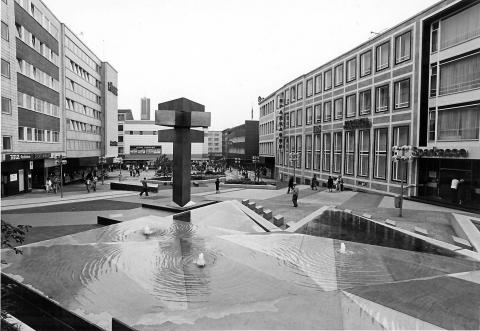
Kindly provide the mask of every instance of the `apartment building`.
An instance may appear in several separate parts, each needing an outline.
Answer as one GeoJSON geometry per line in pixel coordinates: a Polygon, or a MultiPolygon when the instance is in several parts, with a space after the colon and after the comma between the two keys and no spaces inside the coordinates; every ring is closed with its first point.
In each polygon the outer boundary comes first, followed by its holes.
{"type": "Polygon", "coordinates": [[[64,24],[39,0],[1,0],[2,36],[1,50],[2,68],[2,196],[31,191],[36,188],[43,188],[47,177],[53,173],[58,175],[60,169],[54,157],[62,156],[68,162],[64,166],[65,182],[81,177],[81,172],[96,167],[100,156],[105,156],[111,159],[117,155],[116,143],[117,81],[117,74],[114,68],[106,62],[101,62],[75,34],[64,24]]]}
{"type": "Polygon", "coordinates": [[[286,180],[295,173],[296,182],[309,184],[314,174],[324,183],[328,178],[342,176],[347,188],[391,194],[399,194],[401,180],[410,185],[407,191],[410,196],[435,199],[446,203],[455,200],[449,195],[452,178],[463,179],[464,204],[478,203],[480,196],[480,171],[475,171],[480,165],[479,123],[480,119],[480,1],[447,1],[442,1],[363,43],[352,50],[289,82],[264,98],[259,98],[260,114],[260,127],[265,127],[260,134],[260,157],[275,158],[275,171],[277,179],[286,180]],[[393,157],[393,146],[415,146],[413,161],[397,163],[393,157]]]}
{"type": "Polygon", "coordinates": [[[206,135],[207,151],[209,158],[213,158],[222,157],[222,131],[208,131],[204,134],[206,135]]]}

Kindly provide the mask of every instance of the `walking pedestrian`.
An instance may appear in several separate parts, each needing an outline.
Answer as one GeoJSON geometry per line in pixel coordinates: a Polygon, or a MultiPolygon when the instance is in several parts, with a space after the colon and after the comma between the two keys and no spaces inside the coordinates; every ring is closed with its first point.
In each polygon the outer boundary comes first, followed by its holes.
{"type": "Polygon", "coordinates": [[[88,193],[90,193],[90,188],[91,182],[90,177],[87,177],[85,181],[87,192],[88,193]]]}
{"type": "Polygon", "coordinates": [[[453,178],[451,182],[451,187],[452,203],[456,203],[458,200],[458,189],[459,183],[460,183],[458,179],[454,178],[453,178]]]}
{"type": "Polygon", "coordinates": [[[330,193],[331,192],[332,192],[333,187],[334,183],[333,179],[330,175],[327,181],[327,187],[330,193]]]}
{"type": "Polygon", "coordinates": [[[311,181],[311,189],[314,190],[318,190],[317,185],[318,187],[318,182],[316,176],[317,175],[314,175],[311,181]]]}
{"type": "Polygon", "coordinates": [[[287,194],[291,193],[290,192],[291,189],[293,192],[294,186],[294,181],[293,177],[290,177],[288,184],[288,187],[287,194]]]}
{"type": "Polygon", "coordinates": [[[97,176],[93,176],[92,183],[92,187],[93,191],[97,192],[96,191],[96,187],[97,181],[98,180],[97,176]]]}
{"type": "Polygon", "coordinates": [[[46,192],[49,193],[50,193],[50,192],[52,188],[52,182],[50,178],[51,177],[48,177],[46,183],[46,192]]]}
{"type": "Polygon", "coordinates": [[[219,192],[220,182],[218,176],[215,182],[216,190],[217,195],[220,191],[219,192]]]}
{"type": "Polygon", "coordinates": [[[142,189],[140,193],[140,197],[142,196],[144,192],[147,197],[149,196],[148,193],[148,188],[146,178],[144,177],[145,178],[141,181],[142,185],[142,189]]]}
{"type": "Polygon", "coordinates": [[[294,207],[298,207],[297,201],[298,199],[299,191],[297,186],[296,188],[295,184],[293,190],[292,200],[294,207]]]}

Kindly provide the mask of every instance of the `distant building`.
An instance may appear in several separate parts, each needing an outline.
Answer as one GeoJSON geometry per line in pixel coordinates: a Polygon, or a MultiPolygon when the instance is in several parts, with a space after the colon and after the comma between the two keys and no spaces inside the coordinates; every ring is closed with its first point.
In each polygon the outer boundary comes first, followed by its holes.
{"type": "Polygon", "coordinates": [[[248,164],[252,162],[252,156],[258,156],[259,148],[259,122],[255,120],[246,120],[244,124],[231,128],[222,131],[222,146],[223,156],[229,165],[233,164],[235,158],[239,158],[242,160],[242,164],[248,164]]]}
{"type": "Polygon", "coordinates": [[[207,153],[209,157],[210,158],[221,157],[222,155],[222,131],[209,131],[205,133],[207,146],[207,153]]]}
{"type": "Polygon", "coordinates": [[[141,120],[150,120],[150,100],[151,99],[143,97],[145,98],[141,98],[141,120]]]}
{"type": "MultiPolygon", "coordinates": [[[[154,120],[134,120],[131,109],[118,109],[118,155],[123,158],[124,164],[144,164],[153,165],[155,160],[162,154],[166,154],[169,159],[173,160],[173,143],[167,142],[158,142],[158,130],[165,130],[170,128],[156,125],[154,120]]],[[[192,150],[191,152],[192,160],[206,160],[208,157],[206,153],[207,149],[204,143],[192,143],[192,150]]]]}

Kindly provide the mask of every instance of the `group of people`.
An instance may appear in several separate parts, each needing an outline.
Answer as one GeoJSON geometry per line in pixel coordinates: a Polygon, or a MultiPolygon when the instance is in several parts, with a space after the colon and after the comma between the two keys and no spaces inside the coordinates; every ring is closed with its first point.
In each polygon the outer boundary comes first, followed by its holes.
{"type": "Polygon", "coordinates": [[[52,192],[57,193],[60,187],[60,181],[59,177],[52,174],[51,176],[47,177],[45,188],[47,193],[48,193],[52,192]]]}
{"type": "Polygon", "coordinates": [[[149,169],[148,165],[127,165],[127,169],[129,172],[131,177],[135,177],[136,176],[140,177],[140,170],[146,171],[150,170],[149,169]]]}
{"type": "Polygon", "coordinates": [[[88,194],[89,192],[90,194],[90,190],[96,191],[96,187],[98,179],[98,178],[96,175],[96,173],[91,173],[90,171],[85,178],[85,183],[88,194]]]}
{"type": "MultiPolygon", "coordinates": [[[[334,179],[330,175],[327,181],[327,187],[329,192],[336,191],[343,191],[343,180],[340,175],[334,179]]],[[[298,198],[299,192],[298,188],[294,182],[294,178],[290,177],[288,184],[287,195],[292,191],[292,200],[294,207],[298,207],[298,198]]],[[[319,182],[316,175],[314,175],[311,181],[310,185],[312,190],[318,190],[319,182]]]]}
{"type": "Polygon", "coordinates": [[[333,178],[330,175],[327,181],[327,187],[329,191],[329,192],[336,191],[343,191],[343,180],[341,176],[342,175],[337,176],[339,177],[333,178]]]}

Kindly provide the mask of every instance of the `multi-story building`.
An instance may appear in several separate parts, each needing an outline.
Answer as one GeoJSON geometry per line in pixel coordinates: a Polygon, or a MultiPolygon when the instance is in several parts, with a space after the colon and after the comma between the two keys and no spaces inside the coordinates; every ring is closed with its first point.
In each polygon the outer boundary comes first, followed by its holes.
{"type": "Polygon", "coordinates": [[[209,158],[223,157],[222,156],[222,131],[209,131],[205,132],[207,147],[207,151],[209,158]]]}
{"type": "MultiPolygon", "coordinates": [[[[169,159],[173,159],[173,142],[158,142],[158,131],[172,129],[168,127],[159,126],[152,120],[134,120],[131,109],[118,109],[118,155],[123,158],[123,163],[128,164],[144,164],[153,165],[155,160],[162,154],[165,154],[169,159]]],[[[192,143],[191,154],[192,160],[203,160],[207,158],[205,144],[206,143],[192,143]]]]}
{"type": "Polygon", "coordinates": [[[258,157],[259,147],[259,121],[253,120],[246,120],[245,123],[232,128],[226,129],[222,131],[222,146],[223,156],[226,160],[228,165],[233,165],[236,158],[241,160],[242,164],[251,164],[253,155],[258,157]]]}
{"type": "Polygon", "coordinates": [[[141,98],[141,120],[150,120],[150,99],[145,97],[143,98],[141,98]]]}
{"type": "Polygon", "coordinates": [[[293,175],[295,166],[296,182],[309,184],[314,174],[324,182],[330,177],[342,176],[346,187],[390,194],[399,194],[401,179],[411,185],[407,192],[412,196],[427,197],[449,201],[450,183],[454,177],[463,179],[464,203],[478,203],[480,196],[480,170],[480,143],[479,137],[480,103],[480,1],[444,0],[409,19],[368,40],[352,50],[289,82],[265,98],[259,98],[260,114],[260,126],[267,128],[260,134],[260,155],[266,158],[275,157],[276,178],[286,180],[293,175]],[[400,164],[394,161],[392,146],[411,145],[419,149],[412,161],[400,164]],[[297,159],[290,157],[296,153],[297,159]]]}
{"type": "Polygon", "coordinates": [[[87,167],[96,167],[99,156],[117,157],[116,142],[116,95],[117,75],[115,71],[108,63],[102,62],[63,24],[54,15],[40,0],[9,0],[1,2],[2,36],[1,44],[2,78],[2,196],[29,191],[33,188],[43,188],[47,176],[59,170],[54,158],[60,155],[67,160],[64,173],[70,175],[64,179],[74,179],[74,174],[87,167]]]}

